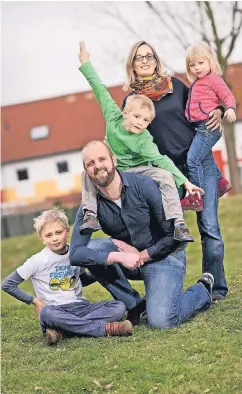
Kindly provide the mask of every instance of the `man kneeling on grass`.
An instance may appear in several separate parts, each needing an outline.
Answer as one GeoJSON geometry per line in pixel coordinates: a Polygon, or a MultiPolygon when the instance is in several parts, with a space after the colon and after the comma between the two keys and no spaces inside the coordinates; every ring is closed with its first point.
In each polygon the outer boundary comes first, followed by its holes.
{"type": "Polygon", "coordinates": [[[96,187],[97,199],[97,217],[104,232],[109,235],[109,239],[97,238],[90,241],[90,234],[84,235],[79,233],[84,221],[84,215],[82,205],[78,210],[74,226],[70,248],[70,265],[87,268],[92,275],[111,293],[114,298],[123,302],[127,306],[129,320],[136,324],[141,320],[136,311],[140,313],[143,300],[137,291],[133,289],[127,279],[135,280],[143,278],[146,292],[146,308],[149,325],[160,328],[169,328],[177,326],[187,320],[196,313],[210,306],[212,301],[211,297],[214,281],[212,274],[204,273],[194,285],[183,291],[186,266],[185,242],[179,242],[173,238],[174,230],[174,220],[165,218],[161,194],[157,184],[147,176],[116,170],[117,161],[110,149],[104,142],[92,141],[85,145],[82,150],[82,158],[84,167],[96,187]]]}
{"type": "Polygon", "coordinates": [[[130,321],[116,322],[123,317],[126,311],[125,305],[120,301],[106,301],[98,303],[91,303],[82,296],[82,280],[84,285],[92,283],[90,277],[84,268],[76,267],[71,267],[69,259],[69,247],[67,240],[69,233],[68,219],[63,210],[56,208],[44,212],[34,220],[34,227],[39,237],[45,246],[42,251],[32,256],[22,265],[6,278],[2,284],[2,289],[17,299],[27,304],[34,304],[37,317],[40,321],[41,330],[45,335],[48,345],[54,344],[68,334],[98,337],[105,336],[115,336],[113,335],[126,336],[132,334],[132,325],[130,321]],[[19,289],[18,285],[29,278],[31,278],[37,297],[30,295],[19,289]]]}

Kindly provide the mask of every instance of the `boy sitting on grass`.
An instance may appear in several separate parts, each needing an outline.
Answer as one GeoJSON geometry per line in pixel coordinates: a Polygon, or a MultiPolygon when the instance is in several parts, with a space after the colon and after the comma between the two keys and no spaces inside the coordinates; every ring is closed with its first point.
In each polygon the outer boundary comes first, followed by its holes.
{"type": "Polygon", "coordinates": [[[27,304],[34,304],[37,317],[40,321],[41,330],[45,335],[48,345],[56,344],[66,334],[80,335],[97,337],[104,336],[115,336],[113,335],[126,336],[132,334],[132,325],[130,321],[116,322],[124,316],[126,309],[124,304],[120,301],[106,301],[98,303],[92,303],[82,296],[82,283],[80,277],[85,280],[86,285],[91,283],[86,272],[83,268],[71,266],[69,260],[69,246],[67,242],[69,231],[68,219],[63,210],[56,208],[44,212],[34,220],[34,227],[40,239],[45,246],[40,252],[32,256],[22,265],[6,278],[2,284],[2,289],[17,299],[27,304]],[[36,297],[26,293],[17,286],[29,278],[31,278],[36,295],[36,297]]]}
{"type": "MultiPolygon", "coordinates": [[[[142,95],[131,96],[127,98],[126,104],[123,113],[111,97],[105,85],[103,84],[89,60],[90,56],[86,49],[84,42],[80,42],[80,46],[79,59],[82,64],[80,70],[87,80],[92,88],[97,100],[101,106],[106,122],[106,141],[117,159],[117,166],[119,170],[126,171],[130,171],[149,176],[159,183],[166,220],[174,219],[174,239],[180,241],[185,242],[194,241],[184,220],[181,205],[177,188],[183,185],[190,194],[197,193],[199,200],[202,189],[190,183],[187,178],[183,175],[169,158],[161,155],[149,132],[146,128],[155,116],[155,110],[152,101],[148,98],[142,95]]],[[[85,170],[83,174],[82,191],[82,207],[85,215],[83,224],[80,228],[81,234],[89,234],[100,229],[100,225],[97,216],[97,211],[96,190],[85,170]]],[[[93,163],[87,163],[87,167],[93,165],[93,163]]]]}

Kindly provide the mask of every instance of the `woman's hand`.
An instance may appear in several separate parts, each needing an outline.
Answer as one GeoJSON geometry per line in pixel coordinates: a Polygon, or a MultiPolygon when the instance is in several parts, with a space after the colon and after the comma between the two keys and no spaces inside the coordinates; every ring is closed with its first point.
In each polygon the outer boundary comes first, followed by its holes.
{"type": "Polygon", "coordinates": [[[207,128],[212,130],[213,131],[219,128],[220,130],[221,128],[221,118],[222,114],[220,109],[216,109],[212,111],[209,114],[210,119],[206,122],[206,124],[207,128]]]}
{"type": "Polygon", "coordinates": [[[191,195],[197,194],[198,198],[199,201],[201,198],[201,194],[204,195],[205,193],[203,189],[191,183],[191,182],[187,180],[184,184],[185,189],[187,190],[189,194],[193,194],[191,195]]]}
{"type": "Polygon", "coordinates": [[[236,119],[236,115],[234,109],[230,108],[228,108],[225,113],[224,116],[227,120],[230,123],[234,122],[236,119]]]}
{"type": "Polygon", "coordinates": [[[90,59],[90,55],[86,48],[84,40],[83,42],[82,40],[79,44],[79,52],[78,56],[81,63],[83,64],[89,61],[90,59]]]}

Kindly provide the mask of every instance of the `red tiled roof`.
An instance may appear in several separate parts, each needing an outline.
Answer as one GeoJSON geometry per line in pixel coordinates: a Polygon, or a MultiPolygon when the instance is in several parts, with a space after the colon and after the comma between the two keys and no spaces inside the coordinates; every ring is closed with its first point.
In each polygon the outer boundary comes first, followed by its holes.
{"type": "MultiPolygon", "coordinates": [[[[95,139],[99,140],[104,139],[105,133],[105,122],[100,107],[95,98],[92,92],[84,92],[76,94],[10,106],[6,106],[2,108],[1,124],[2,134],[2,162],[16,161],[80,149],[87,142],[95,139]],[[49,137],[41,140],[32,140],[30,136],[31,128],[47,124],[49,128],[49,137]]],[[[109,89],[112,96],[117,103],[121,106],[123,99],[126,95],[119,86],[109,89]]]]}
{"type": "MultiPolygon", "coordinates": [[[[105,124],[101,110],[92,92],[83,92],[44,100],[2,107],[1,125],[2,133],[2,163],[22,160],[76,150],[80,149],[87,142],[95,139],[99,140],[104,138],[105,132],[105,124]],[[32,140],[30,136],[31,128],[47,124],[50,130],[49,138],[39,140],[32,140]]],[[[242,121],[242,63],[238,63],[230,66],[227,74],[229,82],[236,97],[237,103],[237,119],[242,121]]],[[[121,106],[123,99],[126,94],[119,85],[108,89],[115,101],[121,106]]],[[[177,77],[188,83],[184,74],[176,74],[177,77]]]]}

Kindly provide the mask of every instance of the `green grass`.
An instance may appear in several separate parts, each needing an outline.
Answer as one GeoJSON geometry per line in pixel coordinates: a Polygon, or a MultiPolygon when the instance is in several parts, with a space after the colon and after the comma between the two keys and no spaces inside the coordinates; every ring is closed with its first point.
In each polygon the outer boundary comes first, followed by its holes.
{"type": "MultiPolygon", "coordinates": [[[[130,393],[145,394],[160,393],[165,394],[242,393],[242,303],[241,299],[242,277],[242,229],[241,218],[242,196],[222,200],[220,205],[220,221],[225,243],[225,269],[230,289],[229,295],[224,302],[213,306],[208,310],[176,329],[164,330],[153,329],[145,325],[136,327],[132,337],[124,338],[74,338],[66,341],[53,348],[48,348],[43,342],[32,306],[24,305],[2,292],[2,393],[15,394],[43,393],[47,394],[108,393],[130,393]]],[[[2,241],[2,278],[11,272],[29,256],[43,247],[34,234],[2,241]]],[[[186,215],[186,219],[197,241],[188,247],[187,277],[185,287],[193,283],[201,272],[201,248],[195,222],[195,215],[191,213],[186,215]]],[[[84,289],[84,295],[92,301],[111,299],[110,295],[99,284],[94,284],[84,289]]],[[[133,282],[134,287],[144,294],[144,289],[142,282],[133,282]]],[[[33,292],[28,280],[22,287],[27,291],[33,292]]]]}

